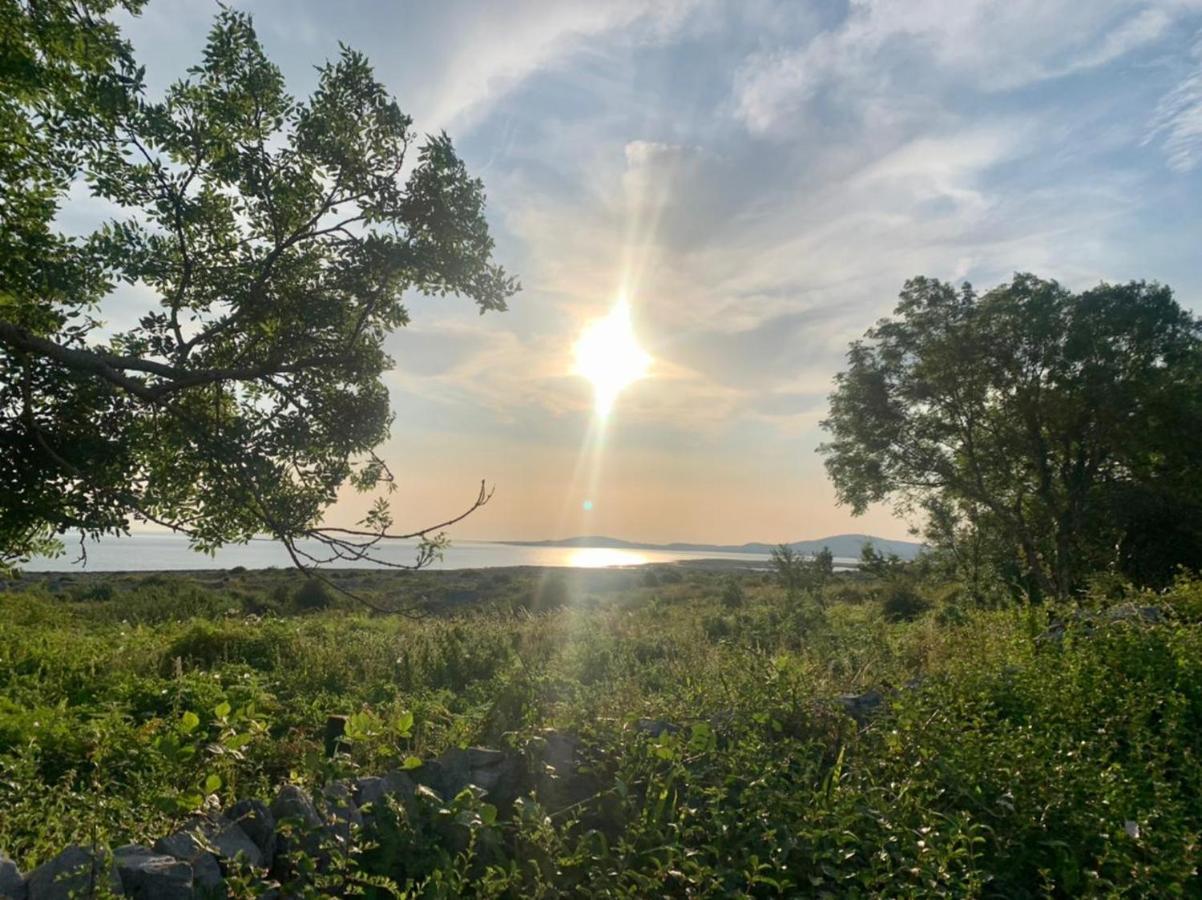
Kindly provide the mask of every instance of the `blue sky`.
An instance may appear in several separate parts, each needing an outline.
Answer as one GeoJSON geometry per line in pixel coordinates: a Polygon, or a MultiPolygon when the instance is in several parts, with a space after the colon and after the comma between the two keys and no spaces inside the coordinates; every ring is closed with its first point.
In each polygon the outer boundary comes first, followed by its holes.
{"type": "MultiPolygon", "coordinates": [[[[903,537],[907,525],[880,509],[856,520],[835,504],[816,451],[826,398],[848,342],[891,309],[904,278],[921,274],[988,287],[1023,269],[1082,288],[1102,280],[1153,279],[1169,283],[1185,305],[1202,311],[1202,0],[945,2],[705,2],[309,2],[241,2],[298,96],[313,86],[313,66],[336,53],[339,40],[365,52],[420,131],[448,130],[469,167],[486,182],[499,259],[524,282],[508,313],[479,317],[465,300],[412,298],[412,324],[390,341],[398,367],[388,377],[398,421],[385,452],[401,477],[397,516],[405,524],[425,524],[469,499],[481,477],[497,486],[495,500],[456,531],[459,536],[532,538],[584,532],[651,540],[785,540],[851,530],[903,537]],[[629,293],[640,338],[655,360],[651,375],[621,395],[595,460],[589,386],[570,374],[572,342],[588,321],[604,314],[622,289],[629,293]]],[[[143,16],[125,24],[154,86],[161,88],[196,60],[215,7],[192,0],[151,0],[143,16]]],[[[333,515],[353,519],[358,501],[348,498],[333,515]]]]}

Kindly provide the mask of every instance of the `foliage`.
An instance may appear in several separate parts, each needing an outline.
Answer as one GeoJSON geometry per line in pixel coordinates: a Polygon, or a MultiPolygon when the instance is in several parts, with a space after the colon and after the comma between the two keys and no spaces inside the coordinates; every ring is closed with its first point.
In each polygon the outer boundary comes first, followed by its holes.
{"type": "MultiPolygon", "coordinates": [[[[9,563],[52,548],[49,538],[73,528],[91,535],[125,531],[132,517],[169,524],[205,550],[265,533],[285,542],[299,564],[313,565],[330,556],[362,558],[393,525],[383,496],[357,530],[322,529],[321,514],[345,482],[364,489],[391,486],[391,476],[373,450],[388,434],[385,336],[408,321],[403,292],[470,296],[483,310],[501,310],[518,285],[493,262],[481,183],[469,176],[444,133],[421,143],[362,55],[348,49],[318,69],[317,88],[307,101],[288,96],[280,70],[266,57],[248,16],[225,9],[218,14],[199,63],[159,99],[147,97],[140,70],[108,15],[118,8],[137,13],[138,0],[28,3],[3,0],[0,128],[7,135],[0,162],[0,476],[0,561],[9,563]],[[69,191],[82,182],[119,216],[87,236],[63,234],[56,219],[69,191]],[[155,298],[133,329],[114,331],[101,323],[118,289],[155,298]]],[[[437,542],[422,546],[420,563],[437,551],[437,542]]]]}
{"type": "Polygon", "coordinates": [[[1202,431],[1202,323],[1176,303],[1169,288],[1148,283],[1104,284],[1076,295],[1055,282],[1023,274],[984,294],[921,277],[907,281],[893,318],[884,319],[852,345],[825,423],[832,439],[821,448],[840,499],[861,513],[872,502],[891,500],[904,509],[923,509],[929,524],[929,540],[953,553],[965,580],[975,586],[1000,578],[1033,596],[1064,596],[1081,587],[1087,573],[1114,564],[1145,584],[1166,584],[1178,564],[1202,568],[1202,450],[1195,436],[1202,431]]]}
{"type": "Polygon", "coordinates": [[[540,787],[511,806],[470,790],[454,797],[420,796],[376,813],[371,827],[297,865],[288,894],[331,897],[361,888],[378,897],[599,896],[1188,896],[1198,893],[1197,850],[1202,833],[1202,582],[1181,575],[1165,594],[1101,585],[1089,620],[1052,607],[959,608],[956,617],[940,615],[963,586],[924,580],[919,566],[902,572],[916,596],[937,598],[939,608],[891,621],[880,603],[836,600],[861,594],[886,598],[892,581],[839,572],[828,583],[826,615],[812,618],[779,587],[748,575],[696,572],[648,587],[638,571],[562,575],[567,605],[541,614],[513,605],[534,592],[536,576],[457,573],[380,574],[362,590],[479,591],[477,604],[436,609],[420,621],[364,615],[338,596],[331,611],[257,618],[244,611],[292,575],[248,572],[211,578],[84,577],[56,596],[32,579],[0,595],[0,847],[30,868],[73,840],[119,844],[163,835],[201,801],[271,796],[281,782],[299,780],[315,790],[333,777],[407,767],[456,746],[532,747],[551,729],[580,735],[591,790],[581,805],[566,808],[540,787]],[[887,701],[863,725],[847,718],[830,698],[872,688],[885,690],[887,701]],[[322,751],[324,720],[334,713],[348,717],[339,754],[328,760],[322,751]],[[1104,616],[1107,607],[1131,603],[1163,609],[1161,621],[1104,616]],[[675,724],[653,736],[635,725],[641,718],[675,724]],[[1054,615],[1067,623],[1058,640],[1043,637],[1054,615]],[[91,581],[109,585],[108,599],[91,599],[91,581]],[[744,598],[736,609],[724,601],[733,582],[744,598]]]}
{"type": "Polygon", "coordinates": [[[833,555],[827,547],[810,557],[804,556],[788,544],[779,544],[770,550],[770,564],[778,582],[790,597],[796,599],[803,590],[818,593],[833,573],[833,555]]]}

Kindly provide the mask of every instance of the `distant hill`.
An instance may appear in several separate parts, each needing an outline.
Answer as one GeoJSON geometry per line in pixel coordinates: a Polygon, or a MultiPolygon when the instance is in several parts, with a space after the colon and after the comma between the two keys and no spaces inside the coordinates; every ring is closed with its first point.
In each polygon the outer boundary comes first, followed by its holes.
{"type": "MultiPolygon", "coordinates": [[[[776,544],[754,542],[740,545],[721,545],[682,543],[658,544],[634,542],[603,536],[579,536],[556,540],[528,541],[505,541],[495,542],[519,546],[554,547],[592,547],[622,549],[762,554],[767,555],[776,544]]],[[[885,554],[894,554],[905,560],[912,560],[923,550],[923,545],[915,542],[892,540],[861,534],[840,534],[817,539],[792,542],[789,546],[801,554],[813,554],[827,547],[835,557],[848,558],[859,557],[864,544],[871,542],[878,551],[885,554]]]]}

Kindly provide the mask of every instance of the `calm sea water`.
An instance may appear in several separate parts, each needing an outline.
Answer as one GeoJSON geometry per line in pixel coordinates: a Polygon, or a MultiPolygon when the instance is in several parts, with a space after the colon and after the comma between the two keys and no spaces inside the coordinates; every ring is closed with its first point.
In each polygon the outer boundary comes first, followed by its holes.
{"type": "MultiPolygon", "coordinates": [[[[186,538],[171,534],[135,534],[127,537],[103,539],[87,543],[87,564],[74,562],[79,555],[78,543],[67,543],[67,553],[56,559],[36,558],[23,568],[27,571],[129,571],[186,570],[243,567],[250,569],[292,566],[284,548],[272,541],[256,540],[244,545],[230,545],[211,556],[190,551],[186,538]]],[[[586,548],[531,547],[479,541],[455,541],[444,553],[444,558],[430,566],[437,569],[465,569],[516,566],[584,567],[589,568],[637,565],[648,563],[711,559],[766,563],[767,557],[755,554],[586,548]]],[[[389,562],[407,563],[415,559],[416,543],[398,542],[382,548],[379,555],[389,562]]],[[[335,568],[369,568],[367,563],[336,562],[329,565],[335,568]]],[[[311,551],[316,555],[321,548],[315,543],[311,551]]]]}

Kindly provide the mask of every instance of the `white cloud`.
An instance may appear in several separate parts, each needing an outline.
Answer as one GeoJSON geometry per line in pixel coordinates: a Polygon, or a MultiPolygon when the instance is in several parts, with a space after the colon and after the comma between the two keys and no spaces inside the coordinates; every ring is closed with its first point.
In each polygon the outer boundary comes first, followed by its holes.
{"type": "Polygon", "coordinates": [[[1202,162],[1202,33],[1200,31],[1192,54],[1196,65],[1188,75],[1170,92],[1159,103],[1153,117],[1151,131],[1144,143],[1161,138],[1171,168],[1179,172],[1188,172],[1202,162]]]}
{"type": "Polygon", "coordinates": [[[614,0],[600,4],[591,0],[562,0],[551,4],[537,0],[514,4],[472,4],[455,8],[445,25],[456,34],[452,51],[440,61],[441,70],[433,90],[415,105],[426,128],[441,128],[456,124],[463,126],[537,71],[562,63],[571,55],[588,49],[589,43],[610,32],[638,27],[650,37],[667,35],[684,20],[693,4],[687,0],[657,3],[652,0],[614,0]]]}
{"type": "Polygon", "coordinates": [[[822,91],[830,90],[838,103],[850,108],[879,106],[883,92],[903,105],[913,93],[937,84],[941,91],[967,84],[981,91],[1002,91],[1104,65],[1156,40],[1194,4],[1177,0],[1092,0],[1088,4],[1073,0],[917,0],[901,4],[889,0],[853,0],[846,20],[836,28],[819,33],[803,46],[786,45],[752,55],[736,75],[734,85],[735,113],[753,133],[767,133],[783,127],[822,91]],[[932,71],[951,73],[955,79],[932,79],[932,71]]]}

